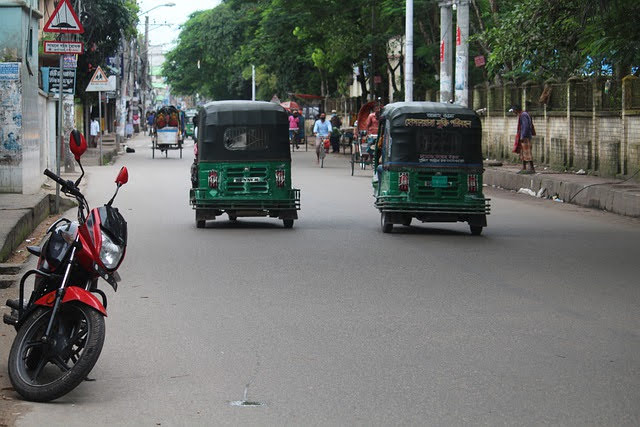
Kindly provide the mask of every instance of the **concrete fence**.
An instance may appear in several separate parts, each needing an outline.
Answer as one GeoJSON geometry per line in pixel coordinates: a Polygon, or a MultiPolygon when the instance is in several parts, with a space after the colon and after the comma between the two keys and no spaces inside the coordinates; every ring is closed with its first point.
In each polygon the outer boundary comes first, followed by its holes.
{"type": "Polygon", "coordinates": [[[605,79],[583,80],[575,77],[565,82],[550,80],[544,83],[527,82],[520,86],[510,85],[498,86],[478,85],[473,90],[473,109],[481,113],[483,125],[483,148],[485,157],[518,161],[517,156],[512,152],[517,126],[516,116],[508,112],[511,105],[520,104],[532,115],[537,135],[533,139],[533,152],[535,161],[539,164],[545,164],[557,169],[583,169],[601,176],[612,177],[628,176],[640,169],[640,79],[627,75],[619,86],[605,79]]]}

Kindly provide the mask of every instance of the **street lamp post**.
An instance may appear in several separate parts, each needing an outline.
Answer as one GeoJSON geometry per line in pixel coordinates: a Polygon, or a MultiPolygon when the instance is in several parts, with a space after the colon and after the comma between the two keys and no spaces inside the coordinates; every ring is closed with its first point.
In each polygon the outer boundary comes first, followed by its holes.
{"type": "MultiPolygon", "coordinates": [[[[135,60],[134,59],[134,55],[127,56],[126,52],[123,56],[124,60],[121,65],[123,72],[123,80],[121,84],[121,93],[120,112],[119,117],[121,122],[118,133],[121,137],[125,137],[126,111],[126,98],[130,91],[128,86],[132,83],[129,74],[131,68],[123,62],[135,60]]],[[[141,88],[142,89],[140,98],[143,108],[145,107],[146,93],[148,89],[147,82],[147,78],[149,71],[148,45],[149,41],[148,35],[149,31],[149,20],[148,13],[158,8],[165,7],[173,7],[177,5],[173,1],[159,5],[155,6],[145,11],[138,14],[138,17],[145,15],[145,30],[144,43],[145,47],[144,58],[144,71],[141,88]]]]}

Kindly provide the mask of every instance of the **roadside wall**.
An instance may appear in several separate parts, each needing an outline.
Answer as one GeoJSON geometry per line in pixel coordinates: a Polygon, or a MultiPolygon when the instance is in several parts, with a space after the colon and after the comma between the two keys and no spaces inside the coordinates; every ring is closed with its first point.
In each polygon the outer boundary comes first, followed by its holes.
{"type": "Polygon", "coordinates": [[[42,148],[45,125],[42,118],[46,102],[43,98],[38,87],[38,21],[43,17],[37,9],[37,0],[17,1],[0,0],[0,67],[0,192],[31,194],[38,192],[43,181],[40,168],[44,163],[43,154],[47,151],[42,148]]]}
{"type": "Polygon", "coordinates": [[[621,87],[615,89],[610,81],[603,79],[591,80],[571,79],[566,82],[547,81],[541,84],[529,82],[520,87],[479,85],[474,88],[473,108],[480,113],[483,125],[483,152],[486,157],[511,161],[520,160],[512,152],[517,126],[516,115],[507,112],[512,104],[520,104],[532,115],[537,135],[532,142],[535,163],[547,165],[560,170],[574,170],[583,169],[593,174],[608,177],[624,177],[634,174],[640,167],[640,79],[629,75],[623,79],[621,87]]]}

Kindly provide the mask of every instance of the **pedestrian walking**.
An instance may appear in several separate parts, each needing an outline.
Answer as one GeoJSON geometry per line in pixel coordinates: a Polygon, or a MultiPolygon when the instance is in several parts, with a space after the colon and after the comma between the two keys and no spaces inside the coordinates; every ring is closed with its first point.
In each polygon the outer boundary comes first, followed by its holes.
{"type": "Polygon", "coordinates": [[[153,130],[155,119],[155,114],[153,111],[149,111],[147,115],[147,121],[149,133],[149,137],[153,135],[153,130]]]}
{"type": "Polygon", "coordinates": [[[317,119],[314,125],[313,133],[316,138],[315,145],[315,149],[317,157],[317,163],[321,162],[320,161],[320,149],[324,150],[323,141],[329,136],[332,131],[332,127],[330,122],[326,120],[326,113],[320,113],[319,119],[317,119]]]}
{"type": "Polygon", "coordinates": [[[140,132],[140,117],[138,113],[134,113],[133,116],[133,123],[134,131],[136,134],[140,132]]]}
{"type": "Polygon", "coordinates": [[[336,110],[332,110],[332,115],[330,119],[331,127],[332,125],[332,130],[330,139],[333,153],[339,153],[339,146],[341,133],[340,132],[340,128],[342,124],[341,120],[337,114],[336,110]]]}
{"type": "Polygon", "coordinates": [[[97,141],[100,130],[100,125],[96,117],[93,117],[90,124],[90,146],[95,148],[96,146],[97,148],[97,141]]]}
{"type": "MultiPolygon", "coordinates": [[[[297,139],[298,143],[306,141],[305,140],[305,119],[304,115],[296,110],[294,110],[294,114],[298,114],[299,124],[297,139]]],[[[305,145],[306,147],[306,142],[305,145]]]]}
{"type": "Polygon", "coordinates": [[[290,144],[298,148],[298,140],[299,120],[297,113],[294,109],[294,112],[288,116],[289,124],[289,136],[290,144]]]}
{"type": "Polygon", "coordinates": [[[533,163],[531,139],[535,134],[535,130],[531,116],[525,111],[523,111],[520,105],[514,105],[511,110],[518,116],[518,123],[513,152],[518,153],[522,162],[522,170],[518,173],[535,173],[535,168],[533,163]],[[530,166],[531,169],[527,170],[527,162],[530,166]]]}

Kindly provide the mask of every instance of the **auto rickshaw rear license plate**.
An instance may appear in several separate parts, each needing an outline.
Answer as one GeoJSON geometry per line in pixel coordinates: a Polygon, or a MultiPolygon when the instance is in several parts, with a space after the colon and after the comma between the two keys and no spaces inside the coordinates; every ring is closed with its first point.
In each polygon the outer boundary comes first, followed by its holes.
{"type": "Polygon", "coordinates": [[[244,183],[248,182],[249,183],[254,183],[259,182],[262,180],[258,177],[244,177],[242,178],[234,178],[233,182],[236,183],[244,183]]]}
{"type": "Polygon", "coordinates": [[[433,175],[431,182],[431,186],[435,188],[444,188],[448,187],[448,183],[447,176],[445,176],[435,175],[434,177],[433,175]]]}

